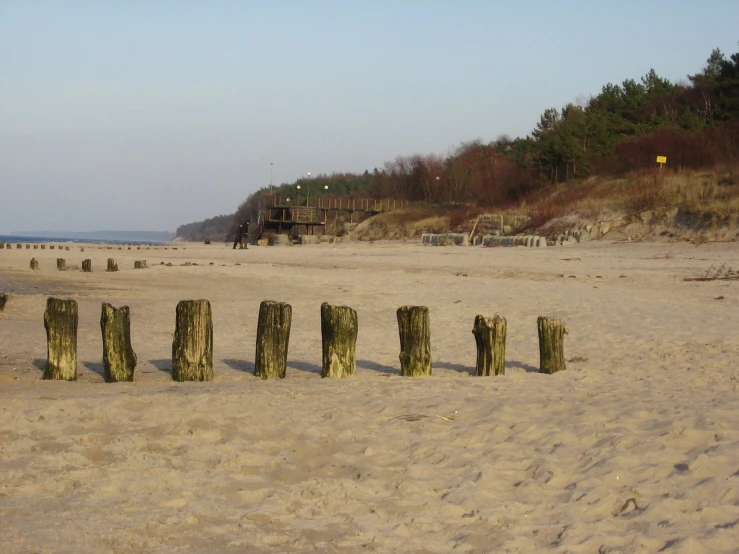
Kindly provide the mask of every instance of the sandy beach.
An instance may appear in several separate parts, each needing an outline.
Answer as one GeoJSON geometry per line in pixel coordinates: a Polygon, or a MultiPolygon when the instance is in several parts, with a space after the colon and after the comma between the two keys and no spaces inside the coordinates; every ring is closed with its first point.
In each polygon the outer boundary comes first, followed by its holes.
{"type": "Polygon", "coordinates": [[[0,291],[10,295],[0,323],[0,552],[468,552],[739,552],[739,281],[684,282],[722,264],[739,269],[739,243],[614,243],[606,240],[560,248],[423,247],[415,243],[384,242],[231,249],[230,245],[180,243],[141,249],[72,246],[70,251],[0,249],[0,291]],[[207,383],[174,383],[171,378],[171,347],[177,301],[208,298],[213,310],[215,380],[207,383]],[[48,296],[70,297],[79,302],[78,381],[41,381],[47,351],[43,315],[48,296]],[[356,376],[341,380],[321,379],[320,303],[353,306],[359,317],[356,376]],[[253,376],[257,314],[261,300],[289,302],[294,310],[286,379],[262,381],[253,376]],[[138,357],[134,383],[106,384],[102,378],[101,302],[131,306],[132,343],[138,357]],[[396,308],[409,304],[430,307],[433,376],[413,379],[400,377],[396,308]],[[475,344],[471,329],[476,313],[508,320],[506,376],[474,377],[475,344]],[[570,328],[564,346],[569,369],[554,375],[540,375],[536,319],[540,315],[561,317],[570,328]],[[57,256],[77,265],[90,257],[94,272],[56,271],[57,256]],[[120,272],[104,272],[108,257],[117,259],[120,272]],[[133,270],[138,259],[147,259],[149,269],[133,270]],[[40,271],[29,270],[31,256],[38,258],[40,271]]]}

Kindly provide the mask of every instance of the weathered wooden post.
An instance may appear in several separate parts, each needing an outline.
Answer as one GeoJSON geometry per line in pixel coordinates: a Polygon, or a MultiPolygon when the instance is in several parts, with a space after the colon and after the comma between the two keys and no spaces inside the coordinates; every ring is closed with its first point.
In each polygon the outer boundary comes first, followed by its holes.
{"type": "Polygon", "coordinates": [[[107,272],[117,272],[118,270],[118,265],[113,258],[108,258],[107,265],[107,272]]]}
{"type": "Polygon", "coordinates": [[[77,376],[77,340],[78,310],[77,301],[70,299],[61,299],[49,297],[44,317],[44,324],[47,336],[47,363],[43,378],[49,380],[75,380],[77,376]]]}
{"type": "Polygon", "coordinates": [[[63,247],[65,248],[65,251],[70,251],[70,247],[68,246],[63,247]]]}
{"type": "Polygon", "coordinates": [[[133,381],[134,372],[137,362],[137,357],[131,346],[130,331],[130,313],[128,305],[117,309],[110,304],[103,303],[100,323],[103,341],[104,378],[106,382],[116,382],[133,381]]]}
{"type": "Polygon", "coordinates": [[[356,311],[346,306],[333,306],[324,302],[321,306],[322,358],[322,377],[340,378],[350,376],[355,373],[355,350],[358,331],[358,321],[356,311]]]}
{"type": "Polygon", "coordinates": [[[136,260],[134,263],[134,269],[143,269],[147,268],[147,264],[146,260],[136,260]]]}
{"type": "Polygon", "coordinates": [[[402,376],[423,376],[432,374],[430,338],[429,315],[428,307],[422,306],[402,306],[397,311],[397,316],[401,351],[399,356],[402,376]]]}
{"type": "Polygon", "coordinates": [[[49,248],[50,250],[54,250],[55,246],[56,245],[50,245],[49,248]]]}
{"type": "Polygon", "coordinates": [[[39,245],[38,244],[34,244],[33,247],[33,249],[38,249],[39,247],[39,245]]]}
{"type": "Polygon", "coordinates": [[[16,246],[17,249],[22,249],[22,244],[18,243],[16,246]]]}
{"type": "Polygon", "coordinates": [[[176,309],[176,326],[172,348],[173,380],[178,381],[209,381],[213,379],[213,331],[210,301],[202,299],[200,300],[188,300],[179,302],[176,309]]]}
{"type": "Polygon", "coordinates": [[[477,315],[474,322],[473,331],[477,347],[477,376],[490,376],[492,371],[492,375],[505,375],[505,352],[507,328],[506,319],[497,315],[492,318],[487,318],[481,315],[477,315]]]}
{"type": "Polygon", "coordinates": [[[25,245],[26,249],[30,249],[31,247],[31,245],[29,244],[27,244],[25,245]]]}
{"type": "Polygon", "coordinates": [[[272,378],[285,378],[291,323],[292,308],[290,304],[272,301],[263,301],[260,305],[256,343],[255,376],[265,379],[272,378]]]}
{"type": "Polygon", "coordinates": [[[38,270],[39,266],[38,261],[34,258],[32,258],[30,262],[30,269],[33,270],[38,270]]]}
{"type": "Polygon", "coordinates": [[[46,248],[46,245],[45,244],[41,244],[40,247],[42,250],[46,248]]]}
{"type": "Polygon", "coordinates": [[[92,270],[91,259],[84,259],[82,263],[82,271],[85,272],[92,272],[92,270]]]}
{"type": "Polygon", "coordinates": [[[57,258],[57,269],[60,271],[66,271],[66,263],[65,259],[61,258],[57,258]]]}
{"type": "Polygon", "coordinates": [[[559,318],[539,317],[537,318],[540,354],[540,373],[552,374],[566,369],[564,355],[564,335],[569,334],[565,324],[559,318]]]}
{"type": "Polygon", "coordinates": [[[3,312],[5,308],[8,299],[8,295],[4,293],[0,293],[0,312],[3,312]]]}

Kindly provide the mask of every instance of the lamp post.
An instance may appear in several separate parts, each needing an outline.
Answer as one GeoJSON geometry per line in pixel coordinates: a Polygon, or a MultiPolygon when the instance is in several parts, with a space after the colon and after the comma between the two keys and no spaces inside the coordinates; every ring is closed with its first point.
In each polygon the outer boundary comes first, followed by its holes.
{"type": "Polygon", "coordinates": [[[299,183],[296,187],[297,191],[297,197],[296,199],[297,205],[300,205],[300,194],[301,186],[299,183]]]}
{"type": "Polygon", "coordinates": [[[270,165],[270,193],[273,194],[273,164],[274,164],[272,151],[270,151],[270,158],[268,159],[262,155],[262,159],[267,160],[270,165]]]}

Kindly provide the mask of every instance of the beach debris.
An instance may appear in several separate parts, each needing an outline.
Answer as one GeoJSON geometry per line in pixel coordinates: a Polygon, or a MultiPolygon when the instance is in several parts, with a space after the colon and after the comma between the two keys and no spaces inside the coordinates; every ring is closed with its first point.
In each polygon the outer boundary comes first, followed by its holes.
{"type": "Polygon", "coordinates": [[[697,277],[687,277],[682,280],[684,281],[711,281],[720,280],[724,281],[739,280],[739,271],[729,267],[728,268],[726,262],[717,268],[712,264],[706,271],[704,275],[697,277]]]}
{"type": "Polygon", "coordinates": [[[426,418],[431,418],[435,417],[445,421],[454,421],[457,411],[453,414],[447,415],[441,415],[435,414],[431,415],[421,414],[404,414],[396,416],[391,417],[390,419],[399,419],[411,422],[420,420],[426,418]]]}
{"type": "Polygon", "coordinates": [[[627,510],[630,504],[633,504],[634,508],[633,512],[639,510],[644,510],[638,506],[637,501],[635,497],[630,497],[632,498],[627,499],[617,512],[613,513],[614,516],[618,516],[627,510]]]}

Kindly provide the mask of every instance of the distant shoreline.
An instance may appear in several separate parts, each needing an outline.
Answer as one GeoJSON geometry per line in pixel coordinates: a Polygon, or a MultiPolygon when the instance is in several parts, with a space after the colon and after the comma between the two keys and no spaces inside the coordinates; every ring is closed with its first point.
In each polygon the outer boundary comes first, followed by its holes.
{"type": "Polygon", "coordinates": [[[23,235],[0,235],[0,243],[4,242],[9,244],[22,243],[79,243],[102,244],[125,244],[148,245],[155,245],[167,243],[171,241],[114,239],[110,239],[87,237],[81,238],[67,237],[31,236],[23,235]]]}

